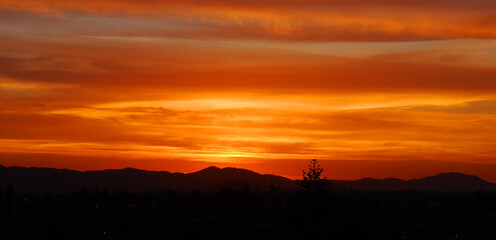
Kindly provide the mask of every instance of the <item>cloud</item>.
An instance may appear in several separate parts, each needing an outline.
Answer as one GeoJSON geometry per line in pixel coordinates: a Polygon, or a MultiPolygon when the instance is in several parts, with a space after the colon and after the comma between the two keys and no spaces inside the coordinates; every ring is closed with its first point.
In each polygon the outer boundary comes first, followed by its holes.
{"type": "Polygon", "coordinates": [[[313,10],[330,9],[338,9],[343,10],[350,9],[389,8],[405,8],[403,7],[418,9],[446,9],[448,10],[459,9],[467,11],[474,10],[484,10],[489,11],[493,8],[496,8],[496,4],[490,0],[480,0],[476,1],[464,0],[449,1],[443,0],[422,1],[422,2],[410,0],[397,1],[389,0],[359,0],[341,1],[337,0],[325,1],[316,0],[316,1],[287,0],[253,1],[237,1],[215,0],[206,2],[199,0],[190,0],[186,1],[168,0],[164,1],[148,0],[143,1],[133,0],[122,1],[112,0],[103,1],[91,0],[80,2],[69,2],[58,0],[47,0],[39,1],[29,0],[20,2],[12,0],[2,0],[1,2],[4,6],[19,7],[36,10],[38,8],[41,10],[46,9],[79,10],[83,11],[98,12],[120,11],[121,12],[158,12],[164,9],[175,8],[211,8],[252,9],[309,9],[313,10]]]}
{"type": "Polygon", "coordinates": [[[415,109],[402,110],[398,108],[342,110],[325,110],[324,106],[287,106],[268,112],[259,107],[237,107],[225,99],[224,109],[216,109],[202,108],[190,110],[179,107],[179,110],[146,107],[124,108],[115,107],[97,108],[93,107],[57,110],[53,113],[35,114],[3,113],[0,122],[0,139],[6,139],[28,141],[59,141],[53,149],[34,143],[22,146],[32,148],[37,146],[43,149],[58,152],[72,152],[80,148],[79,144],[91,144],[101,155],[108,151],[126,152],[129,145],[134,147],[139,156],[161,154],[166,149],[165,154],[196,159],[211,159],[233,156],[250,156],[254,158],[301,158],[310,155],[333,159],[345,157],[352,159],[407,159],[428,157],[438,159],[489,159],[495,156],[491,150],[496,146],[490,141],[496,134],[496,118],[489,116],[470,116],[440,112],[428,112],[422,113],[415,109]]]}
{"type": "Polygon", "coordinates": [[[485,100],[483,101],[476,101],[468,102],[463,104],[447,106],[431,106],[433,105],[416,106],[408,109],[416,111],[437,112],[457,113],[460,114],[496,114],[496,100],[485,100]]]}
{"type": "MultiPolygon", "coordinates": [[[[27,11],[54,15],[58,21],[32,15],[27,18],[43,18],[37,25],[52,22],[57,28],[48,28],[44,34],[56,34],[61,30],[74,33],[78,32],[87,35],[107,35],[123,37],[161,37],[191,39],[255,39],[297,41],[409,41],[476,38],[481,39],[492,39],[496,37],[493,21],[495,5],[489,1],[462,1],[452,2],[438,1],[434,3],[406,1],[376,1],[372,3],[365,1],[318,1],[314,2],[292,1],[266,1],[262,2],[228,1],[151,1],[88,1],[77,3],[69,3],[61,1],[13,1],[7,0],[0,4],[9,11],[27,11]],[[63,19],[73,19],[72,23],[63,19]],[[94,17],[95,14],[102,17],[94,17]]],[[[4,18],[15,22],[15,16],[4,10],[4,18]]]]}
{"type": "MultiPolygon", "coordinates": [[[[273,62],[260,65],[220,65],[210,68],[200,63],[194,64],[195,60],[178,58],[175,63],[169,64],[166,60],[162,66],[157,58],[150,66],[125,68],[125,65],[116,66],[111,70],[100,70],[97,65],[90,68],[82,68],[76,65],[60,69],[56,66],[34,69],[25,66],[39,63],[39,60],[14,57],[1,57],[0,76],[25,81],[50,84],[69,84],[101,91],[115,89],[133,92],[137,89],[159,88],[167,92],[178,90],[202,91],[253,90],[284,92],[298,92],[303,90],[318,93],[373,92],[445,92],[449,91],[490,93],[496,91],[496,70],[486,68],[451,66],[442,66],[433,64],[394,62],[384,60],[371,60],[329,59],[307,56],[300,57],[292,63],[283,60],[279,63],[280,56],[267,55],[262,52],[245,56],[241,52],[229,59],[229,55],[221,51],[217,54],[213,53],[204,55],[201,58],[218,57],[236,62],[235,59],[245,58],[256,63],[257,59],[265,57],[273,62]],[[181,65],[180,70],[175,67],[181,65]]],[[[141,59],[137,57],[136,61],[143,63],[150,60],[145,56],[141,59]]],[[[290,53],[284,57],[291,57],[290,53]]]]}
{"type": "Polygon", "coordinates": [[[145,134],[146,127],[138,128],[123,124],[117,119],[108,118],[102,119],[92,119],[69,115],[25,114],[5,114],[1,114],[0,127],[0,139],[35,140],[71,142],[78,143],[128,144],[130,143],[138,145],[154,145],[187,148],[199,148],[192,140],[175,135],[170,135],[166,133],[158,133],[154,134],[150,133],[145,134]]]}

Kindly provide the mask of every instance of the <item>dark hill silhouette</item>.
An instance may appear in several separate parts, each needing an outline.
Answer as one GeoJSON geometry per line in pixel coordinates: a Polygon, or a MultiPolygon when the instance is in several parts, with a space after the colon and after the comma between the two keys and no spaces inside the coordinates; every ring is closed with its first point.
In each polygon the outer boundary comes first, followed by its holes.
{"type": "Polygon", "coordinates": [[[11,184],[16,187],[16,192],[50,192],[54,193],[65,192],[77,192],[83,187],[89,190],[97,188],[101,189],[106,188],[110,191],[117,191],[124,190],[134,192],[159,191],[167,190],[188,191],[196,190],[204,192],[212,192],[229,187],[234,190],[238,190],[246,186],[252,191],[265,191],[269,189],[272,184],[283,189],[291,189],[295,187],[294,181],[280,176],[270,175],[263,175],[246,169],[210,167],[193,173],[172,173],[165,171],[148,171],[130,168],[114,170],[88,171],[84,172],[64,169],[9,167],[0,166],[0,185],[6,185],[11,184]]]}
{"type": "Polygon", "coordinates": [[[417,188],[422,189],[434,191],[437,189],[444,189],[449,191],[453,190],[464,191],[476,191],[480,189],[483,190],[496,190],[495,184],[487,182],[480,178],[472,175],[468,175],[459,173],[443,173],[438,175],[424,178],[420,179],[410,180],[417,188]]]}
{"type": "Polygon", "coordinates": [[[421,191],[437,191],[441,192],[448,191],[477,191],[481,190],[488,191],[496,191],[496,184],[488,182],[476,176],[457,173],[444,173],[433,176],[426,177],[420,179],[404,180],[392,178],[378,179],[367,178],[353,181],[338,181],[340,180],[331,181],[332,183],[341,185],[353,190],[360,191],[381,191],[385,190],[394,191],[402,191],[414,189],[421,191]]]}
{"type": "MultiPolygon", "coordinates": [[[[160,191],[166,190],[187,191],[197,190],[201,192],[217,192],[224,188],[230,188],[234,190],[240,190],[247,187],[252,191],[268,191],[271,186],[283,189],[294,189],[296,185],[295,181],[277,175],[263,175],[246,169],[209,167],[200,171],[191,173],[173,173],[165,171],[150,171],[128,168],[113,170],[91,171],[82,172],[64,169],[40,168],[6,167],[0,166],[0,186],[11,184],[15,187],[16,192],[46,193],[77,192],[83,187],[89,190],[106,188],[110,191],[119,191],[123,190],[133,192],[160,191]]],[[[353,181],[331,180],[331,189],[338,192],[351,190],[358,191],[408,191],[412,189],[420,191],[476,191],[480,190],[489,191],[496,191],[496,184],[487,182],[475,176],[456,173],[445,173],[420,179],[404,180],[391,178],[383,179],[375,179],[367,178],[353,181]]]]}

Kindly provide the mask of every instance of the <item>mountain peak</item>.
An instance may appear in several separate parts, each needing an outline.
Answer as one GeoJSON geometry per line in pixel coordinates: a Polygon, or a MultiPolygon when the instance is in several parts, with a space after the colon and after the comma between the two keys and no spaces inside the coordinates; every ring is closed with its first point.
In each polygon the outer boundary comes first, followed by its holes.
{"type": "Polygon", "coordinates": [[[202,173],[212,173],[220,171],[221,169],[215,166],[210,166],[208,167],[203,169],[196,172],[193,172],[193,174],[202,173]]]}
{"type": "Polygon", "coordinates": [[[440,180],[453,181],[464,181],[479,182],[483,182],[488,183],[488,182],[476,176],[472,175],[465,174],[461,173],[453,172],[449,172],[447,173],[441,173],[436,175],[423,178],[424,179],[435,179],[439,181],[440,180]]]}
{"type": "Polygon", "coordinates": [[[196,172],[191,173],[189,174],[196,175],[208,176],[221,175],[225,176],[229,175],[246,176],[252,175],[250,176],[257,175],[262,175],[253,171],[241,168],[230,167],[220,168],[215,166],[211,166],[196,172]]]}

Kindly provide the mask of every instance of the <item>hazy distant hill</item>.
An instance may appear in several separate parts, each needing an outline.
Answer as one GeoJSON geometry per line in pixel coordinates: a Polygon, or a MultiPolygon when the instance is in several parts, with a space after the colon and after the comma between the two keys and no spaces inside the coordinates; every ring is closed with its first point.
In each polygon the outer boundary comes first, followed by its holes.
{"type": "MultiPolygon", "coordinates": [[[[90,190],[97,188],[101,190],[105,187],[110,191],[118,191],[123,190],[135,192],[156,191],[161,191],[170,189],[182,191],[190,191],[194,189],[204,192],[215,192],[227,187],[239,190],[246,186],[251,190],[267,191],[271,185],[285,189],[293,189],[297,186],[294,181],[280,176],[270,175],[263,175],[246,169],[210,167],[194,173],[172,173],[165,171],[148,171],[129,168],[114,170],[90,171],[82,172],[64,169],[38,168],[8,167],[0,166],[0,188],[10,183],[14,186],[17,192],[77,192],[83,187],[90,190]]],[[[374,179],[368,178],[350,181],[331,180],[331,186],[334,191],[344,191],[353,190],[358,191],[409,190],[414,189],[420,191],[477,191],[481,189],[487,191],[496,191],[496,184],[487,182],[475,176],[456,173],[445,173],[434,176],[406,181],[392,178],[384,179],[374,179]]]]}
{"type": "Polygon", "coordinates": [[[391,191],[406,190],[411,190],[413,189],[421,191],[477,191],[481,190],[488,191],[496,191],[496,184],[485,181],[476,176],[457,173],[444,173],[434,176],[426,177],[421,179],[403,180],[391,178],[381,179],[376,179],[368,178],[351,181],[332,181],[332,183],[341,185],[346,187],[346,188],[358,191],[380,191],[387,190],[391,191]]]}

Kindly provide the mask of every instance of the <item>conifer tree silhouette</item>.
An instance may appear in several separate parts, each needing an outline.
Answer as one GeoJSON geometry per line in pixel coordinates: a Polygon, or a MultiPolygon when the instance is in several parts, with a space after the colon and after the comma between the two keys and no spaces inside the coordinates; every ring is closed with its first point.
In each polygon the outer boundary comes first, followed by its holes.
{"type": "Polygon", "coordinates": [[[308,165],[309,168],[308,171],[302,170],[303,174],[303,180],[297,180],[297,184],[299,185],[301,193],[308,196],[318,197],[318,195],[324,194],[327,190],[329,183],[326,177],[321,177],[323,170],[318,163],[317,159],[313,159],[308,165]]]}
{"type": "Polygon", "coordinates": [[[330,226],[327,225],[331,209],[330,198],[328,187],[330,183],[326,177],[322,176],[323,170],[316,159],[314,159],[309,162],[307,171],[302,170],[303,176],[303,180],[297,180],[296,182],[299,187],[298,194],[299,203],[303,214],[303,218],[308,220],[303,223],[306,227],[311,228],[311,231],[306,231],[305,234],[308,238],[315,238],[323,236],[330,226]]]}
{"type": "Polygon", "coordinates": [[[329,198],[328,187],[330,183],[326,177],[322,177],[323,170],[316,159],[312,159],[308,165],[308,171],[303,170],[303,179],[295,182],[299,185],[298,194],[298,198],[301,205],[302,209],[306,211],[314,217],[312,218],[321,218],[321,214],[326,214],[327,210],[330,208],[329,203],[329,198]]]}

